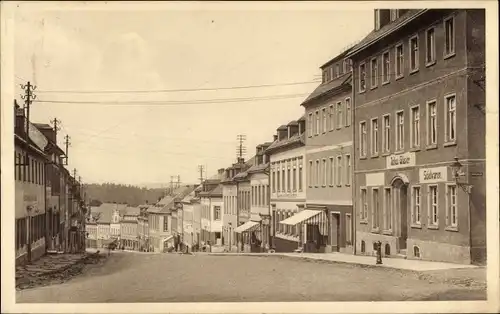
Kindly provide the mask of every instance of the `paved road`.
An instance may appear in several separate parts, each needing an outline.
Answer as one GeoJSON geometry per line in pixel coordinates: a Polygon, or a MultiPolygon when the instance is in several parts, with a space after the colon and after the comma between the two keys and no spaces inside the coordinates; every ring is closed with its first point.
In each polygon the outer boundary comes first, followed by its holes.
{"type": "Polygon", "coordinates": [[[359,267],[354,265],[332,264],[274,257],[223,256],[160,254],[145,254],[121,252],[114,252],[103,266],[88,269],[83,275],[63,284],[32,289],[17,292],[17,302],[56,302],[60,303],[83,302],[220,302],[228,301],[239,302],[265,301],[269,302],[292,301],[369,301],[414,300],[483,299],[487,296],[483,289],[471,288],[419,279],[417,275],[389,269],[359,267]]]}

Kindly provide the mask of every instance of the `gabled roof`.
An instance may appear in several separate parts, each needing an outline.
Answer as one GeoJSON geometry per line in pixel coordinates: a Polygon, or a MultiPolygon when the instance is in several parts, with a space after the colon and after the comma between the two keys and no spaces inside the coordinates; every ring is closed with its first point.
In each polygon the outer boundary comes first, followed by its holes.
{"type": "Polygon", "coordinates": [[[366,36],[354,47],[351,50],[346,57],[351,57],[361,51],[367,48],[377,41],[383,38],[398,29],[405,25],[412,20],[416,18],[429,11],[429,9],[410,9],[402,15],[396,20],[390,23],[385,25],[378,30],[374,30],[366,36]]]}
{"type": "Polygon", "coordinates": [[[305,106],[318,99],[322,97],[327,97],[332,94],[333,94],[342,87],[351,87],[351,79],[352,75],[349,73],[347,73],[329,82],[320,84],[301,104],[301,106],[305,106]]]}

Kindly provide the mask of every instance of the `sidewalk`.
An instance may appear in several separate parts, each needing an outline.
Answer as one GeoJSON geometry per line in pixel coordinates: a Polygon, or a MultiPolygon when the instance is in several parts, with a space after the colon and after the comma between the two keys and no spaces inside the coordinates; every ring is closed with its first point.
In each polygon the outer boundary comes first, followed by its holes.
{"type": "Polygon", "coordinates": [[[479,266],[429,261],[413,260],[394,258],[383,258],[381,265],[376,265],[376,258],[373,256],[363,256],[340,253],[208,253],[209,255],[228,256],[234,255],[247,256],[277,256],[300,259],[320,261],[336,263],[342,263],[378,267],[407,270],[419,272],[438,270],[442,270],[472,268],[480,268],[479,266]]]}

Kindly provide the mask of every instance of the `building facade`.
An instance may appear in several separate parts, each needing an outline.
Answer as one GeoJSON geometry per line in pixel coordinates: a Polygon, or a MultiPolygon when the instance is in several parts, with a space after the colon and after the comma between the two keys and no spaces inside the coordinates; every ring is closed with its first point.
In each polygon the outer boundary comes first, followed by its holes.
{"type": "Polygon", "coordinates": [[[302,117],[297,121],[291,121],[288,125],[277,128],[277,133],[274,137],[274,141],[265,151],[269,155],[270,167],[270,193],[271,227],[272,243],[271,247],[277,252],[291,252],[303,247],[304,237],[301,237],[301,224],[295,224],[290,226],[279,223],[289,217],[293,216],[304,209],[306,201],[305,144],[305,122],[302,117]]]}
{"type": "Polygon", "coordinates": [[[145,251],[149,251],[150,247],[149,238],[149,222],[148,218],[147,211],[150,206],[149,204],[139,205],[139,215],[137,219],[138,230],[139,250],[144,252],[145,251]]]}
{"type": "Polygon", "coordinates": [[[485,261],[486,249],[485,214],[485,140],[484,91],[485,11],[472,9],[375,10],[375,29],[347,54],[353,60],[355,107],[355,142],[354,147],[355,165],[356,253],[367,254],[372,252],[374,242],[381,241],[386,256],[402,255],[410,259],[434,260],[465,263],[485,261]],[[455,157],[462,166],[457,177],[453,167],[455,157]]]}
{"type": "Polygon", "coordinates": [[[138,224],[140,211],[140,207],[127,207],[123,216],[120,221],[120,247],[129,250],[139,250],[140,248],[138,224]]]}
{"type": "Polygon", "coordinates": [[[220,184],[224,169],[220,169],[218,173],[218,179],[206,180],[203,184],[203,191],[199,192],[201,208],[201,242],[213,246],[222,247],[222,220],[223,210],[222,189],[222,185],[220,184]]]}
{"type": "Polygon", "coordinates": [[[307,134],[305,138],[306,146],[307,199],[306,206],[308,210],[314,210],[316,214],[308,219],[309,223],[306,232],[309,246],[309,250],[323,252],[353,252],[352,190],[351,190],[353,170],[352,163],[353,130],[352,125],[353,109],[350,62],[345,57],[348,49],[321,67],[323,75],[323,81],[302,104],[305,109],[305,114],[307,121],[307,134]]]}

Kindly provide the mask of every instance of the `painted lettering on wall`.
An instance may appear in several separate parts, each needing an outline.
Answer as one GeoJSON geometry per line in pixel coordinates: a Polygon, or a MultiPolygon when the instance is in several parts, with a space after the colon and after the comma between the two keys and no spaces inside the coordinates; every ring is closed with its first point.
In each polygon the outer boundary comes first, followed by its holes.
{"type": "Polygon", "coordinates": [[[433,168],[423,168],[419,170],[419,175],[420,183],[431,183],[442,182],[447,181],[447,171],[448,171],[447,167],[435,167],[433,168]]]}
{"type": "Polygon", "coordinates": [[[406,153],[397,155],[391,155],[386,157],[386,167],[389,169],[408,167],[416,166],[415,165],[415,153],[413,152],[408,152],[410,153],[406,153]]]}

